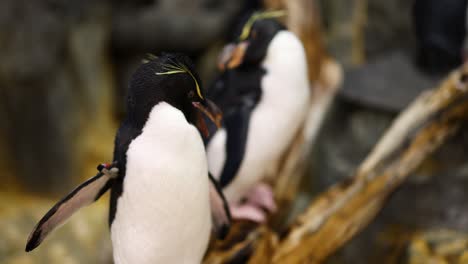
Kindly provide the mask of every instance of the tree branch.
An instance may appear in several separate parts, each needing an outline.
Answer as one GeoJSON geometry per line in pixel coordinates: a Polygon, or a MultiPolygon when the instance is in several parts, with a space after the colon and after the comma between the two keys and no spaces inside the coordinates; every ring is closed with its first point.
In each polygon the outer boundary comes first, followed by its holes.
{"type": "Polygon", "coordinates": [[[217,256],[216,262],[205,263],[224,263],[237,259],[250,259],[249,263],[285,263],[318,263],[322,261],[369,224],[383,206],[387,198],[425,159],[446,142],[468,118],[468,86],[466,81],[468,74],[468,64],[455,71],[436,89],[422,94],[398,117],[351,179],[344,181],[333,186],[316,198],[302,215],[298,216],[285,235],[281,237],[266,226],[244,228],[239,228],[240,234],[235,229],[230,236],[237,237],[237,241],[231,240],[229,245],[214,247],[207,260],[217,256]],[[239,250],[225,250],[240,245],[239,250]],[[243,236],[248,239],[238,239],[243,236]]]}

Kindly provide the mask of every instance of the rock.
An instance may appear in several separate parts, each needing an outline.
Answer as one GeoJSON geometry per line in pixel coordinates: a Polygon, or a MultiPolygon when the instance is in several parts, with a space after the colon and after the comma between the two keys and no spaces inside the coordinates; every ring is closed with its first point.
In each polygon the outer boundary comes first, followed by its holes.
{"type": "MultiPolygon", "coordinates": [[[[395,263],[393,256],[395,250],[402,249],[409,236],[420,230],[430,230],[442,228],[468,233],[468,214],[466,208],[468,181],[468,136],[466,132],[467,124],[458,131],[460,131],[429,159],[398,189],[389,198],[385,206],[372,223],[350,241],[326,262],[329,263],[374,263],[389,258],[388,263],[395,263]]],[[[320,166],[314,166],[311,179],[312,183],[311,189],[319,192],[334,183],[338,182],[351,175],[357,167],[364,159],[375,144],[391,123],[395,115],[394,113],[358,105],[342,98],[337,100],[319,138],[317,147],[314,151],[313,163],[320,166]]],[[[465,251],[456,256],[461,259],[465,251]]],[[[451,250],[447,248],[442,247],[438,250],[451,250]]]]}
{"type": "Polygon", "coordinates": [[[217,40],[222,36],[232,22],[235,16],[240,10],[242,5],[237,2],[222,0],[213,0],[209,1],[203,0],[190,1],[178,0],[162,0],[158,1],[116,1],[112,35],[114,48],[118,52],[125,53],[139,51],[150,52],[164,50],[177,50],[187,52],[192,52],[201,50],[217,40]]]}
{"type": "Polygon", "coordinates": [[[365,157],[384,132],[390,125],[394,114],[364,107],[359,107],[345,100],[338,98],[334,104],[325,124],[320,133],[317,146],[314,151],[312,159],[314,171],[311,174],[322,176],[313,183],[313,190],[323,190],[328,186],[343,179],[351,174],[365,157]]]}
{"type": "Polygon", "coordinates": [[[466,263],[464,259],[468,248],[468,234],[456,230],[438,229],[433,230],[427,230],[417,234],[412,237],[407,248],[407,263],[412,264],[435,263],[451,263],[455,264],[460,263],[466,263]]]}
{"type": "Polygon", "coordinates": [[[416,68],[414,64],[410,59],[408,55],[401,51],[394,51],[386,55],[382,56],[374,61],[360,67],[350,68],[345,71],[345,80],[343,87],[340,91],[340,95],[347,99],[355,102],[361,105],[384,110],[389,111],[397,112],[403,109],[423,91],[435,87],[440,78],[429,77],[416,68]]]}
{"type": "Polygon", "coordinates": [[[8,264],[49,263],[53,264],[64,263],[76,264],[83,263],[112,263],[111,252],[111,244],[109,236],[107,216],[108,206],[107,198],[81,210],[77,213],[64,225],[49,235],[41,245],[30,253],[26,253],[24,249],[28,236],[37,222],[53,205],[56,201],[41,199],[37,197],[26,197],[2,193],[0,199],[5,202],[0,203],[0,226],[1,224],[0,234],[3,238],[0,242],[0,262],[8,264]]]}
{"type": "Polygon", "coordinates": [[[321,17],[326,30],[327,40],[326,42],[328,50],[333,57],[337,59],[346,66],[353,65],[354,62],[352,56],[353,39],[352,23],[353,15],[355,12],[358,0],[341,1],[331,0],[321,0],[319,1],[321,8],[321,17]]]}
{"type": "Polygon", "coordinates": [[[27,189],[35,192],[56,193],[71,187],[73,180],[86,174],[83,168],[87,167],[85,157],[91,149],[98,151],[92,158],[100,157],[95,163],[109,159],[112,147],[101,147],[105,144],[94,144],[97,141],[112,145],[112,138],[107,131],[114,131],[115,127],[110,114],[112,109],[112,83],[106,50],[109,30],[106,30],[110,22],[105,3],[101,1],[95,2],[83,1],[79,3],[52,1],[19,1],[5,0],[0,3],[0,56],[2,60],[0,67],[0,84],[1,98],[0,117],[6,117],[0,126],[1,133],[6,139],[0,149],[4,150],[6,158],[6,171],[10,171],[10,181],[17,182],[27,189]],[[89,136],[91,128],[97,133],[104,132],[104,137],[89,136]],[[103,151],[109,151],[107,155],[102,155],[103,151]]]}
{"type": "Polygon", "coordinates": [[[367,14],[368,16],[365,31],[365,49],[366,57],[370,59],[376,58],[387,53],[388,51],[399,50],[412,51],[415,45],[415,42],[411,12],[413,3],[412,1],[400,0],[391,1],[381,0],[368,0],[367,14]]]}
{"type": "Polygon", "coordinates": [[[372,60],[392,50],[402,50],[409,51],[415,47],[415,40],[413,35],[411,11],[412,1],[398,0],[393,1],[377,0],[352,0],[344,2],[339,0],[319,0],[322,10],[322,17],[326,29],[327,41],[327,46],[332,55],[347,67],[359,63],[354,56],[362,56],[368,60],[372,60]],[[364,24],[361,28],[357,28],[358,22],[358,16],[364,24]],[[363,44],[359,43],[362,38],[363,44]],[[362,3],[363,8],[359,7],[362,3]]]}
{"type": "Polygon", "coordinates": [[[418,65],[430,74],[438,74],[443,75],[456,68],[462,64],[464,59],[463,49],[464,41],[466,34],[467,0],[450,0],[442,2],[435,0],[415,0],[412,11],[413,17],[414,30],[417,41],[417,57],[418,65]]]}

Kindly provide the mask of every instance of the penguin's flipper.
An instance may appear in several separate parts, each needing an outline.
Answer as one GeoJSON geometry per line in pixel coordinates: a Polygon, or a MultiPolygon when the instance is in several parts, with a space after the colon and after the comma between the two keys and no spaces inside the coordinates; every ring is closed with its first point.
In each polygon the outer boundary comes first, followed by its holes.
{"type": "Polygon", "coordinates": [[[242,107],[237,111],[224,119],[227,133],[226,150],[226,161],[221,174],[219,182],[222,188],[226,187],[233,180],[239,169],[245,153],[249,124],[252,108],[252,107],[247,105],[242,107]]]}
{"type": "Polygon", "coordinates": [[[213,230],[216,235],[219,239],[224,239],[228,233],[230,226],[231,220],[231,216],[228,204],[224,196],[220,187],[216,181],[210,173],[209,178],[210,182],[209,189],[210,202],[212,218],[213,226],[213,230]]]}
{"type": "Polygon", "coordinates": [[[68,218],[81,208],[92,203],[102,196],[110,187],[112,182],[111,180],[118,174],[118,168],[110,168],[109,170],[105,169],[101,170],[97,175],[89,179],[80,185],[65,197],[52,207],[38,223],[29,236],[27,242],[25,250],[27,252],[31,251],[37,247],[51,231],[58,227],[68,220],[68,218]]]}

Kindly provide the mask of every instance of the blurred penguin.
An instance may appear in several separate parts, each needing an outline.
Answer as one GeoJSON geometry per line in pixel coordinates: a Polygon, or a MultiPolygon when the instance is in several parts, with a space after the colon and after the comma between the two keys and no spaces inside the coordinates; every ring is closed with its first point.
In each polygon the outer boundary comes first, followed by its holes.
{"type": "Polygon", "coordinates": [[[275,18],[285,15],[284,11],[254,12],[245,23],[240,31],[236,42],[225,47],[219,59],[220,74],[209,91],[209,95],[222,110],[224,116],[222,129],[218,130],[207,142],[207,149],[209,169],[219,181],[228,201],[233,218],[249,219],[258,223],[266,220],[265,210],[273,212],[276,208],[271,187],[265,184],[277,171],[281,157],[290,144],[305,119],[310,97],[309,82],[307,72],[306,54],[301,42],[296,35],[285,28],[275,18]]]}
{"type": "Polygon", "coordinates": [[[415,0],[413,7],[413,22],[418,45],[418,50],[417,59],[419,66],[428,73],[440,75],[445,74],[449,71],[462,64],[463,60],[463,50],[466,33],[466,22],[467,0],[415,0]]]}

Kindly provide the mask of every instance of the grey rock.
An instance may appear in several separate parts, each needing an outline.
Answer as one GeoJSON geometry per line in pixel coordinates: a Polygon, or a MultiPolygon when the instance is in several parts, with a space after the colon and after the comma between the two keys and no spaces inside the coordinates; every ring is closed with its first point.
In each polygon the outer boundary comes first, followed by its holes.
{"type": "Polygon", "coordinates": [[[390,125],[394,114],[387,112],[358,106],[346,100],[338,98],[334,104],[319,135],[318,144],[314,149],[313,158],[314,170],[312,174],[321,176],[313,182],[313,188],[318,191],[323,190],[328,186],[345,178],[352,175],[352,173],[369,152],[390,125]]]}
{"type": "Polygon", "coordinates": [[[122,1],[116,5],[114,17],[114,23],[112,36],[114,48],[123,52],[136,51],[182,50],[186,52],[191,52],[203,49],[218,39],[226,30],[234,18],[234,15],[239,12],[242,5],[235,1],[218,0],[216,1],[198,0],[194,1],[180,0],[161,0],[157,1],[142,1],[138,2],[128,1],[122,1]]]}
{"type": "Polygon", "coordinates": [[[355,32],[354,24],[356,16],[361,10],[357,10],[360,0],[351,0],[347,1],[335,0],[321,0],[320,3],[322,14],[322,18],[326,31],[327,38],[326,39],[327,47],[331,54],[347,67],[356,64],[352,57],[352,52],[357,52],[362,54],[366,60],[371,61],[378,57],[386,54],[391,50],[398,50],[413,51],[415,46],[415,39],[413,35],[413,28],[411,16],[411,11],[412,1],[400,0],[389,1],[381,0],[366,0],[365,3],[364,13],[359,14],[365,17],[365,24],[362,32],[355,32]],[[363,50],[359,50],[360,47],[355,47],[355,38],[357,33],[364,37],[363,50]]]}
{"type": "Polygon", "coordinates": [[[111,243],[107,223],[107,201],[101,201],[91,206],[81,210],[72,217],[70,221],[49,235],[38,248],[31,252],[26,253],[24,249],[28,236],[37,222],[51,207],[54,201],[44,200],[37,197],[28,197],[9,194],[2,194],[0,206],[0,234],[3,238],[0,242],[0,263],[10,264],[47,263],[55,264],[70,263],[82,263],[99,264],[112,263],[111,252],[111,243]]]}
{"type": "Polygon", "coordinates": [[[322,16],[321,16],[325,28],[327,37],[326,39],[327,49],[334,58],[336,58],[345,65],[353,65],[352,54],[352,23],[354,11],[357,1],[357,0],[342,1],[336,0],[319,0],[322,16]]]}
{"type": "Polygon", "coordinates": [[[385,54],[391,50],[398,50],[413,51],[415,47],[415,41],[412,20],[411,9],[414,1],[400,0],[389,1],[383,0],[368,0],[367,21],[365,29],[365,49],[366,57],[371,60],[385,54]]]}
{"type": "Polygon", "coordinates": [[[375,60],[375,61],[362,66],[348,69],[345,72],[344,83],[340,93],[345,98],[362,105],[389,111],[397,112],[403,109],[423,91],[427,89],[431,89],[436,87],[439,80],[437,77],[430,77],[424,74],[415,67],[408,55],[400,51],[394,51],[375,60]]]}
{"type": "Polygon", "coordinates": [[[105,74],[107,65],[103,61],[107,54],[104,50],[108,37],[105,27],[109,25],[104,3],[85,1],[79,3],[47,0],[37,1],[16,1],[6,0],[0,2],[0,56],[2,60],[0,67],[0,116],[5,117],[5,122],[0,127],[6,139],[2,147],[5,151],[6,161],[16,179],[28,189],[36,192],[57,193],[65,188],[70,188],[73,177],[82,176],[83,158],[89,140],[84,137],[89,126],[85,123],[94,121],[100,106],[100,102],[110,86],[105,74]],[[91,27],[83,26],[92,23],[91,27]]]}
{"type": "MultiPolygon", "coordinates": [[[[391,249],[392,243],[419,230],[428,230],[442,228],[457,230],[464,232],[468,232],[468,213],[466,209],[468,182],[468,142],[467,125],[464,125],[454,137],[435,153],[398,189],[390,196],[383,209],[369,226],[356,236],[334,255],[326,263],[375,263],[388,256],[391,249]],[[381,238],[392,236],[396,239],[392,242],[381,238]]],[[[342,98],[336,101],[319,138],[312,160],[315,169],[311,176],[312,188],[317,194],[329,186],[350,176],[368,154],[391,123],[395,116],[394,113],[358,105],[342,98]]]]}

